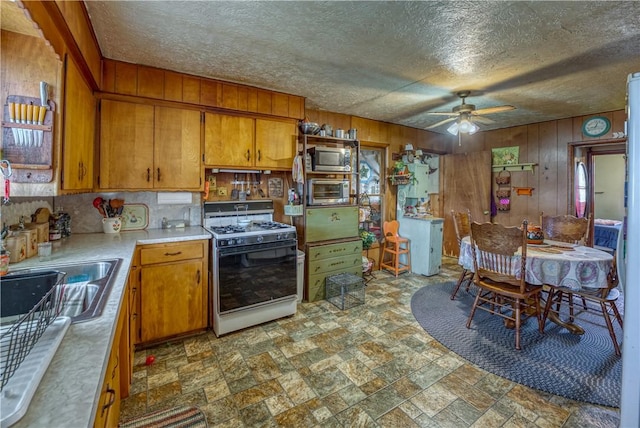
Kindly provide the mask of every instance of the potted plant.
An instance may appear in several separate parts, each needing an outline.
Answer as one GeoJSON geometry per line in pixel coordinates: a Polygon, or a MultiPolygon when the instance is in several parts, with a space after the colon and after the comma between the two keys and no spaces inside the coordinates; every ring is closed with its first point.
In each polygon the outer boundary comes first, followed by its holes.
{"type": "Polygon", "coordinates": [[[407,164],[401,160],[397,160],[392,167],[391,173],[389,178],[392,185],[396,185],[413,184],[416,182],[415,176],[413,172],[409,171],[407,164]]]}
{"type": "Polygon", "coordinates": [[[374,233],[367,230],[361,228],[360,230],[359,228],[359,236],[361,237],[363,245],[363,249],[366,250],[370,249],[372,245],[376,242],[376,237],[374,233]]]}

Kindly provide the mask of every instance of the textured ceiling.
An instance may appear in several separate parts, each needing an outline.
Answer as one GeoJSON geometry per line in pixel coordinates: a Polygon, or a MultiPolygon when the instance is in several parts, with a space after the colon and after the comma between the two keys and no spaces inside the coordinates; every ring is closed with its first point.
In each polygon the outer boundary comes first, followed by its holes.
{"type": "MultiPolygon", "coordinates": [[[[460,102],[454,93],[459,90],[472,90],[468,101],[480,109],[509,103],[517,110],[487,116],[496,122],[481,128],[492,129],[625,108],[626,75],[640,69],[640,2],[542,2],[431,1],[427,2],[391,2],[149,1],[85,1],[104,57],[281,91],[306,97],[308,107],[423,128],[442,120],[442,116],[425,115],[429,111],[449,111],[460,102]]],[[[445,132],[446,125],[433,130],[445,132]]]]}

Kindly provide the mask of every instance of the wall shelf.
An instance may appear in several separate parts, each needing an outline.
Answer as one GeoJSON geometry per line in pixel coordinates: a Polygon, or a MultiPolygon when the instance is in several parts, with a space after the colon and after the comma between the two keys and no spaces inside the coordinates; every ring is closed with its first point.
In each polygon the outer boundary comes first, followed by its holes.
{"type": "Polygon", "coordinates": [[[498,165],[492,165],[492,172],[509,171],[531,171],[533,174],[534,168],[538,164],[534,163],[524,163],[520,164],[498,165]]]}

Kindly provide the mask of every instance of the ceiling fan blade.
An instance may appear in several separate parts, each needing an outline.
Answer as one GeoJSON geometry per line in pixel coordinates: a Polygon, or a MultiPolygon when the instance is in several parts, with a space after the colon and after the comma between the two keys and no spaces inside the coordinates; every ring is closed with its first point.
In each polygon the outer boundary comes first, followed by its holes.
{"type": "Polygon", "coordinates": [[[473,115],[483,115],[496,113],[508,111],[516,109],[514,106],[508,105],[503,105],[505,106],[488,107],[490,108],[479,109],[472,112],[473,115]]]}
{"type": "Polygon", "coordinates": [[[476,122],[486,124],[491,124],[496,122],[493,120],[482,116],[474,115],[472,119],[473,122],[476,122]]]}
{"type": "Polygon", "coordinates": [[[426,114],[433,115],[437,115],[450,116],[454,117],[459,115],[459,113],[455,112],[426,112],[426,114]]]}
{"type": "Polygon", "coordinates": [[[449,122],[453,121],[457,119],[457,114],[456,117],[453,117],[445,119],[429,126],[424,129],[432,129],[449,122]]]}

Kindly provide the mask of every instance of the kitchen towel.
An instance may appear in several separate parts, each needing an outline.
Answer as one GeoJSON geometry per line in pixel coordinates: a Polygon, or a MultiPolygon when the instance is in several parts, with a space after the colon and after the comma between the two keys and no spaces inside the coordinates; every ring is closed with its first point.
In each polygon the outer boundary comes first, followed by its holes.
{"type": "Polygon", "coordinates": [[[74,317],[82,313],[85,309],[84,305],[86,300],[88,289],[89,289],[88,284],[89,280],[84,282],[79,282],[71,284],[63,284],[63,288],[62,307],[60,315],[63,316],[74,317]]]}
{"type": "Polygon", "coordinates": [[[302,157],[303,156],[297,155],[294,158],[292,168],[292,179],[294,183],[303,184],[304,182],[304,175],[302,157]]]}

